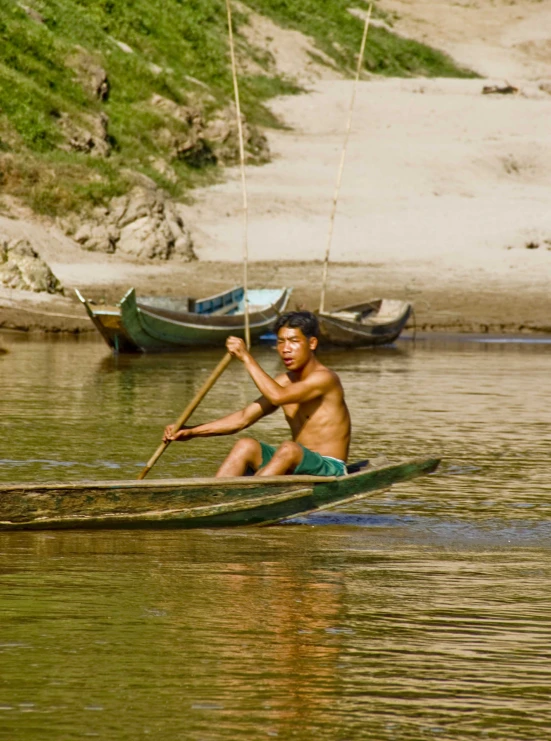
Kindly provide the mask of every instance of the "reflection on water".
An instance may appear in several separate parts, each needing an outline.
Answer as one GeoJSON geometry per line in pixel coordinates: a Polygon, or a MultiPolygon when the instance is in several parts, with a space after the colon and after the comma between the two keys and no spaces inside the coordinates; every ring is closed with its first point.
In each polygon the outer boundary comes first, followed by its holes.
{"type": "MultiPolygon", "coordinates": [[[[544,740],[550,727],[551,657],[551,509],[548,456],[549,346],[404,342],[388,350],[330,353],[323,357],[341,373],[354,423],[353,457],[443,455],[443,471],[335,512],[320,513],[281,528],[188,532],[0,533],[0,737],[10,739],[262,739],[439,739],[544,740]]],[[[164,423],[176,417],[220,359],[220,351],[173,356],[112,357],[96,340],[36,342],[8,334],[1,341],[11,351],[0,358],[0,479],[4,481],[133,478],[158,445],[164,423]]],[[[156,467],[157,476],[212,474],[231,442],[218,437],[169,448],[156,467]]],[[[231,365],[196,413],[198,420],[226,413],[253,399],[256,392],[237,363],[231,365]]],[[[259,437],[276,441],[285,438],[284,421],[275,414],[259,425],[259,437]]],[[[278,369],[276,353],[265,347],[257,353],[270,373],[278,369]]]]}

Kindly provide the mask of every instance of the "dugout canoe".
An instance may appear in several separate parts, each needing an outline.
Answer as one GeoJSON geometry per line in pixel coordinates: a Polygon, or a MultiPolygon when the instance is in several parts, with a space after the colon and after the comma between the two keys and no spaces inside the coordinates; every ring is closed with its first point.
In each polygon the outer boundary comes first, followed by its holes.
{"type": "Polygon", "coordinates": [[[411,304],[405,301],[390,299],[374,299],[368,302],[346,306],[332,311],[319,312],[318,317],[320,328],[320,345],[326,345],[348,347],[364,347],[390,344],[397,339],[405,326],[412,310],[411,304]]]}
{"type": "Polygon", "coordinates": [[[259,477],[165,479],[159,480],[0,485],[0,530],[100,529],[155,528],[209,528],[274,524],[293,517],[349,503],[366,497],[373,492],[436,470],[440,460],[431,458],[364,467],[360,464],[349,467],[356,472],[344,477],[285,476],[259,477]]]}
{"type": "MultiPolygon", "coordinates": [[[[117,306],[93,306],[76,290],[77,296],[94,324],[106,342],[115,352],[166,351],[181,350],[199,346],[223,346],[228,335],[244,337],[245,329],[245,292],[241,285],[221,293],[201,299],[185,298],[155,297],[138,298],[134,288],[130,289],[117,306]]],[[[248,290],[250,335],[253,343],[269,330],[279,314],[285,311],[291,292],[289,288],[274,289],[252,289],[248,290]]]]}

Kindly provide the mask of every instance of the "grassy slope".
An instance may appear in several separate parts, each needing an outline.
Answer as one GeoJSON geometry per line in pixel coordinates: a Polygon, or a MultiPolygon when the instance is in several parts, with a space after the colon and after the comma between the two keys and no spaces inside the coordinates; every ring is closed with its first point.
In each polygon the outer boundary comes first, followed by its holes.
{"type": "MultiPolygon", "coordinates": [[[[349,12],[350,7],[366,12],[370,3],[356,0],[247,0],[247,5],[263,15],[269,16],[279,25],[296,29],[315,38],[320,48],[335,60],[341,69],[355,70],[364,23],[349,12]]],[[[389,76],[468,77],[475,76],[471,71],[459,68],[447,55],[417,42],[398,37],[381,28],[371,25],[365,52],[364,65],[369,72],[389,76]]],[[[383,16],[388,24],[389,18],[378,11],[374,3],[372,17],[377,18],[383,16]]]]}
{"type": "MultiPolygon", "coordinates": [[[[231,100],[232,92],[224,0],[124,0],[33,0],[32,6],[42,17],[43,23],[34,20],[12,0],[0,0],[0,183],[5,191],[18,195],[39,212],[55,214],[103,202],[129,188],[127,170],[142,172],[181,198],[187,189],[216,176],[216,167],[195,168],[177,159],[170,162],[178,177],[178,184],[170,183],[151,167],[152,157],[172,158],[167,145],[163,148],[157,135],[162,128],[185,135],[185,125],[147,105],[154,92],[182,104],[192,101],[201,105],[207,116],[231,100]],[[75,120],[102,111],[108,114],[112,153],[106,160],[60,149],[63,139],[58,121],[63,113],[75,120]],[[107,72],[111,87],[108,101],[100,102],[84,89],[67,63],[77,45],[88,51],[107,72]],[[116,40],[131,46],[133,53],[122,51],[116,40]]],[[[250,0],[249,6],[283,25],[307,32],[345,70],[353,68],[363,25],[348,12],[345,0],[250,0]]],[[[384,74],[461,76],[467,73],[456,68],[448,58],[421,45],[400,39],[378,29],[371,29],[366,56],[366,68],[384,74]]],[[[264,102],[273,95],[296,90],[291,82],[282,80],[267,69],[265,76],[240,76],[240,91],[243,109],[251,123],[276,125],[264,102]]],[[[246,41],[238,36],[239,52],[262,62],[262,54],[247,48],[246,41]]],[[[234,11],[236,29],[246,18],[234,11]]]]}

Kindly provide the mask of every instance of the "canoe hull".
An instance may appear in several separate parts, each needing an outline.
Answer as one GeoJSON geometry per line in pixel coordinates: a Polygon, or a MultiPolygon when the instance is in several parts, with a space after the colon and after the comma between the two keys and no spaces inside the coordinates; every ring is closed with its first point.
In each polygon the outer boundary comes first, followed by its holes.
{"type": "MultiPolygon", "coordinates": [[[[162,311],[138,304],[133,288],[125,296],[120,303],[122,324],[126,333],[136,345],[146,352],[169,351],[201,346],[224,346],[227,336],[232,335],[245,338],[245,321],[243,313],[217,315],[162,311]]],[[[290,296],[290,289],[281,289],[274,303],[265,305],[262,309],[251,310],[249,317],[250,334],[252,342],[258,341],[261,336],[270,330],[278,315],[284,311],[290,296]]]]}
{"type": "MultiPolygon", "coordinates": [[[[110,348],[117,352],[159,352],[187,350],[191,347],[222,347],[230,334],[245,338],[245,320],[243,309],[244,290],[241,286],[210,297],[199,299],[175,299],[159,297],[138,300],[134,289],[130,289],[117,307],[94,307],[76,290],[77,295],[91,320],[110,348]]],[[[252,298],[249,319],[251,341],[256,342],[263,335],[270,330],[278,315],[284,311],[290,298],[291,288],[250,290],[247,295],[257,298],[257,306],[252,298]]]]}
{"type": "Polygon", "coordinates": [[[434,471],[440,462],[436,459],[413,460],[373,467],[342,478],[305,476],[251,477],[118,482],[86,482],[71,484],[28,484],[0,486],[0,530],[98,529],[129,528],[204,528],[261,525],[273,524],[295,516],[348,503],[367,496],[372,492],[434,471]]]}
{"type": "Polygon", "coordinates": [[[110,306],[92,307],[77,289],[74,290],[79,300],[83,305],[90,319],[108,346],[115,352],[129,353],[140,352],[140,348],[136,345],[126,333],[121,320],[120,308],[116,306],[110,306]]]}
{"type": "Polygon", "coordinates": [[[390,344],[397,339],[406,325],[412,311],[411,305],[407,302],[384,299],[375,299],[369,302],[348,306],[329,312],[323,312],[318,315],[320,327],[320,344],[325,346],[356,347],[366,347],[390,344]]]}

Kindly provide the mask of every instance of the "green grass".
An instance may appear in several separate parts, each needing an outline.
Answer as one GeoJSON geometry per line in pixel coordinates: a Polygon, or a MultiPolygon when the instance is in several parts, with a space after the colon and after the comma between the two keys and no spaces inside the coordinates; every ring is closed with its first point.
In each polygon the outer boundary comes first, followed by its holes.
{"type": "MultiPolygon", "coordinates": [[[[130,188],[129,170],[146,174],[177,197],[184,198],[191,187],[219,178],[218,168],[208,164],[201,168],[173,158],[163,133],[185,136],[187,125],[154,109],[149,102],[155,93],[183,105],[199,106],[207,118],[233,99],[233,90],[229,60],[226,8],[224,0],[53,0],[26,0],[43,17],[43,23],[34,20],[12,0],[0,0],[0,180],[3,190],[19,196],[39,212],[55,215],[100,204],[130,188]],[[63,115],[84,125],[87,118],[103,111],[108,115],[112,155],[103,160],[61,149],[66,140],[59,124],[63,115]],[[109,100],[101,102],[85,89],[68,63],[80,46],[106,70],[110,84],[109,100]],[[161,157],[169,161],[177,176],[177,183],[170,183],[152,167],[152,159],[161,157]],[[133,51],[127,54],[116,42],[127,44],[133,51]]],[[[314,37],[321,50],[332,56],[344,71],[354,68],[363,23],[349,14],[345,0],[250,0],[249,7],[270,17],[283,26],[295,28],[314,37]]],[[[471,73],[456,68],[447,57],[424,46],[374,28],[370,32],[366,56],[366,69],[386,75],[429,75],[464,76],[471,73]]],[[[238,52],[249,55],[266,73],[239,77],[241,105],[250,123],[263,126],[280,125],[264,103],[275,95],[295,93],[299,88],[291,81],[279,78],[272,70],[270,58],[262,50],[252,49],[238,31],[247,15],[233,10],[238,52]]]]}
{"type": "MultiPolygon", "coordinates": [[[[270,17],[279,25],[296,29],[314,38],[319,48],[332,58],[341,69],[351,72],[356,69],[364,23],[348,11],[351,6],[366,12],[369,6],[367,2],[355,2],[351,0],[248,0],[247,5],[257,12],[270,17]]],[[[449,56],[420,43],[404,39],[372,25],[369,30],[363,66],[369,72],[390,76],[466,77],[476,77],[472,71],[458,67],[449,56]]],[[[388,23],[390,19],[373,5],[373,18],[380,17],[388,23]]]]}

